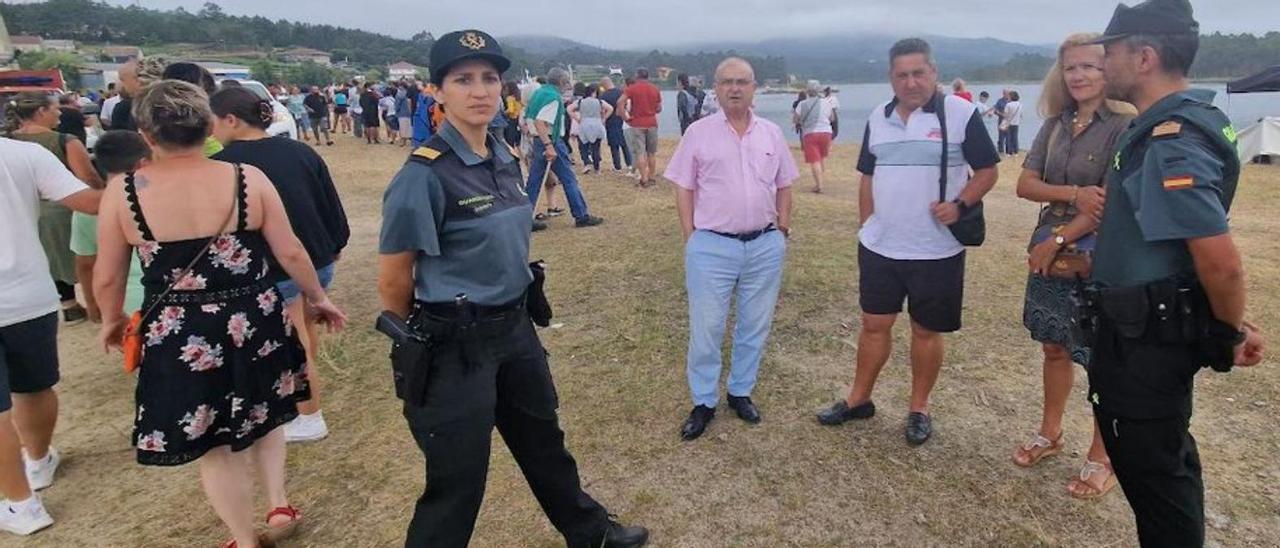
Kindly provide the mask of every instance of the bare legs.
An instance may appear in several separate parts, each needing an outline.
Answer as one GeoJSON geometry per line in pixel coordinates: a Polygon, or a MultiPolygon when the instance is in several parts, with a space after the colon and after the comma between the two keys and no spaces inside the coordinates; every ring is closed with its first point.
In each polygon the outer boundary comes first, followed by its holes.
{"type": "MultiPolygon", "coordinates": [[[[881,315],[863,314],[863,322],[859,340],[854,382],[846,402],[851,408],[870,401],[874,385],[892,350],[892,329],[897,315],[881,315]]],[[[929,396],[939,376],[944,354],[944,340],[941,334],[930,331],[912,321],[912,340],[911,344],[912,380],[910,412],[928,413],[929,396]]]]}
{"type": "Polygon", "coordinates": [[[22,457],[22,445],[21,440],[13,420],[13,410],[0,413],[0,496],[9,501],[23,501],[29,499],[32,495],[26,476],[24,463],[22,457]]]}
{"type": "MultiPolygon", "coordinates": [[[[1043,377],[1044,409],[1039,435],[1049,440],[1057,440],[1063,435],[1063,419],[1073,386],[1075,366],[1067,349],[1059,345],[1045,344],[1043,348],[1044,354],[1043,377]]],[[[1096,421],[1092,421],[1092,440],[1086,457],[1088,461],[1104,464],[1110,464],[1096,421]]],[[[1068,486],[1068,490],[1077,495],[1083,494],[1091,489],[1097,490],[1100,485],[1090,485],[1074,478],[1068,486]]]]}
{"type": "Polygon", "coordinates": [[[272,508],[287,506],[288,502],[284,486],[286,450],[282,428],[278,428],[260,439],[248,450],[234,453],[225,445],[208,451],[199,461],[201,481],[209,501],[219,516],[229,528],[239,547],[246,548],[258,546],[253,516],[252,483],[249,479],[255,468],[272,508]]]}
{"type": "Polygon", "coordinates": [[[318,351],[319,334],[313,317],[306,313],[305,299],[301,298],[296,298],[288,304],[288,313],[305,351],[306,357],[306,373],[310,390],[310,399],[298,402],[297,407],[300,414],[311,415],[320,411],[320,393],[319,380],[316,370],[318,351]]]}
{"type": "Polygon", "coordinates": [[[825,170],[824,161],[809,163],[814,181],[815,185],[813,189],[813,193],[821,193],[823,184],[825,170]]]}

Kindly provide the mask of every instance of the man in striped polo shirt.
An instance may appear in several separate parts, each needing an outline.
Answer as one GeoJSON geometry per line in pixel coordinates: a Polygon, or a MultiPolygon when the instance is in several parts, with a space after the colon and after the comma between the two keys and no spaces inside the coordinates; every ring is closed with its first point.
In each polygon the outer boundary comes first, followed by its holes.
{"type": "Polygon", "coordinates": [[[912,389],[905,435],[911,445],[924,444],[933,431],[927,402],[942,365],[944,353],[943,334],[960,330],[965,264],[964,248],[947,228],[969,207],[976,205],[996,184],[999,156],[973,103],[937,92],[937,69],[928,42],[908,38],[892,46],[890,78],[896,97],[875,109],[869,116],[858,165],[861,174],[860,211],[862,226],[859,236],[860,303],[863,314],[853,386],[847,397],[817,415],[820,423],[830,425],[872,417],[876,409],[870,398],[876,378],[891,354],[893,325],[906,300],[912,327],[911,351],[912,389]],[[947,137],[947,185],[945,202],[939,202],[944,130],[947,137]]]}

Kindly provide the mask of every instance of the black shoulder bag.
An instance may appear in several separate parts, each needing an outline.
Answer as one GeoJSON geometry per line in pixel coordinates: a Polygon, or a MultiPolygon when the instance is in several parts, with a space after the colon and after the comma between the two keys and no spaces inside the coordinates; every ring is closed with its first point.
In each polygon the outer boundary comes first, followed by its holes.
{"type": "MultiPolygon", "coordinates": [[[[982,200],[971,206],[967,206],[961,201],[956,201],[960,211],[959,219],[948,227],[958,242],[965,246],[979,247],[984,243],[986,234],[985,220],[982,200]]],[[[939,187],[940,185],[939,203],[946,203],[949,165],[949,137],[947,127],[947,118],[945,110],[946,96],[939,95],[935,97],[937,107],[936,112],[939,119],[942,136],[942,148],[939,187]]]]}

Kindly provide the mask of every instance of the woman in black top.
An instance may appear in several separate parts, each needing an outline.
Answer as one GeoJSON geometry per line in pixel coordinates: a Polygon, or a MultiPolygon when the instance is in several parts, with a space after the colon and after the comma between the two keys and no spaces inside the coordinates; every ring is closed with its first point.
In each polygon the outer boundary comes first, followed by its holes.
{"type": "MultiPolygon", "coordinates": [[[[273,117],[272,105],[244,88],[226,88],[214,94],[209,102],[215,115],[214,136],[226,147],[213,159],[256,166],[265,173],[277,189],[295,232],[307,251],[323,286],[327,288],[333,277],[335,264],[347,243],[350,232],[343,208],[325,162],[311,147],[291,139],[272,138],[265,131],[273,117]]],[[[307,354],[307,374],[311,383],[311,399],[298,402],[299,417],[285,426],[286,441],[316,441],[328,435],[319,406],[318,376],[313,365],[317,358],[318,336],[315,319],[306,308],[295,283],[287,279],[278,282],[278,288],[287,305],[288,313],[298,330],[307,354]]]]}

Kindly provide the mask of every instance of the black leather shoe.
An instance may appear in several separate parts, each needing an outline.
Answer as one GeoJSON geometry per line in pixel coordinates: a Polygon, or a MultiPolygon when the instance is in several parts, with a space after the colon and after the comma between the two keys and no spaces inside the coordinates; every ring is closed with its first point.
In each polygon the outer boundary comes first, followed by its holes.
{"type": "Polygon", "coordinates": [[[691,441],[696,439],[704,433],[708,425],[713,419],[715,415],[715,408],[699,405],[693,408],[688,418],[684,423],[681,430],[681,436],[684,441],[691,441]]]}
{"type": "Polygon", "coordinates": [[[588,215],[588,216],[575,220],[575,228],[581,228],[598,226],[604,223],[604,219],[602,218],[588,215]]]}
{"type": "Polygon", "coordinates": [[[649,532],[646,528],[638,526],[625,526],[611,519],[602,546],[605,548],[636,548],[646,545],[649,536],[649,532]]]}
{"type": "Polygon", "coordinates": [[[757,424],[761,422],[761,415],[758,409],[749,397],[739,397],[730,395],[727,399],[729,407],[734,410],[738,417],[744,421],[751,424],[757,424]]]}
{"type": "Polygon", "coordinates": [[[823,425],[832,426],[840,425],[850,420],[858,420],[871,418],[875,415],[876,409],[874,404],[871,400],[851,408],[849,407],[846,401],[842,399],[836,402],[829,408],[818,413],[817,418],[818,422],[823,425]]]}
{"type": "Polygon", "coordinates": [[[931,417],[923,413],[915,412],[911,412],[907,419],[907,424],[905,430],[905,435],[908,443],[913,446],[918,446],[924,444],[930,437],[932,433],[932,424],[931,417]]]}
{"type": "Polygon", "coordinates": [[[546,223],[539,220],[534,220],[531,228],[531,232],[536,232],[545,230],[549,227],[546,223]]]}

